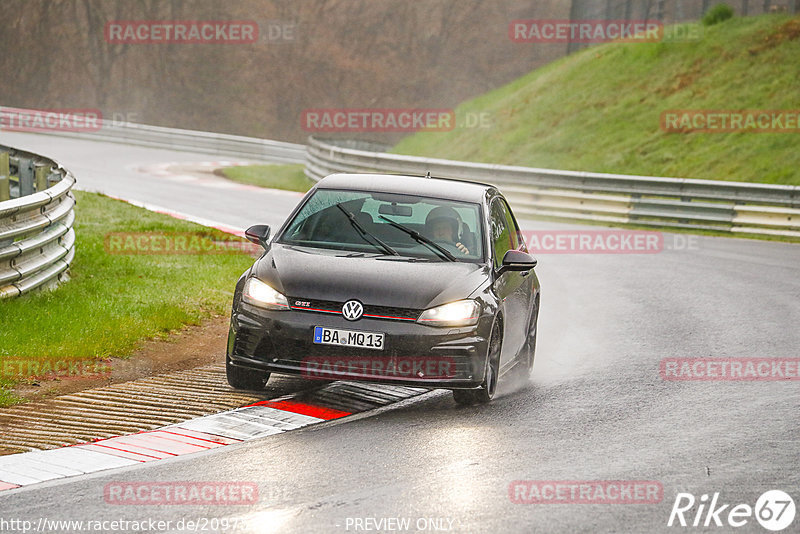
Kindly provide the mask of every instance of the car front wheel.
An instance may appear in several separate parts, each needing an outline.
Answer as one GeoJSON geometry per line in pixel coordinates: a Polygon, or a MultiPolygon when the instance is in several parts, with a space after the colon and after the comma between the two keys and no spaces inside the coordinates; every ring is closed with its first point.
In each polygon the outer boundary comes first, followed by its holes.
{"type": "Polygon", "coordinates": [[[453,390],[453,396],[456,403],[462,405],[469,405],[479,403],[488,403],[494,396],[496,391],[499,374],[499,367],[500,355],[502,344],[502,325],[498,319],[493,327],[489,345],[489,352],[486,363],[485,376],[484,381],[478,389],[470,390],[453,390]]]}
{"type": "Polygon", "coordinates": [[[270,376],[270,372],[250,369],[235,366],[231,363],[230,358],[226,357],[226,375],[229,385],[236,389],[251,390],[262,390],[266,382],[270,376]]]}

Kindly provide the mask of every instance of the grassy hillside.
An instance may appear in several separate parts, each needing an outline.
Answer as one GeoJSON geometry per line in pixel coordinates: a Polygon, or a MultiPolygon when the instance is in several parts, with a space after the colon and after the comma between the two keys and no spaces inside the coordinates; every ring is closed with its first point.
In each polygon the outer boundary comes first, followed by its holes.
{"type": "Polygon", "coordinates": [[[573,170],[791,184],[800,184],[800,133],[667,133],[660,128],[661,111],[705,109],[726,110],[765,109],[800,109],[800,19],[777,14],[757,17],[737,18],[703,29],[703,39],[686,43],[609,44],[593,47],[538,69],[507,85],[460,105],[456,114],[488,113],[493,123],[486,128],[460,128],[444,133],[420,133],[405,138],[393,149],[397,153],[465,160],[573,170]]]}

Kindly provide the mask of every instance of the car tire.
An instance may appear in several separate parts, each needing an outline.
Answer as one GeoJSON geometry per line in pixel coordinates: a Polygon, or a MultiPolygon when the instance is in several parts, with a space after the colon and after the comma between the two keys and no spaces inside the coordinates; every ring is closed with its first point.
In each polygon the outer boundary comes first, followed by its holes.
{"type": "Polygon", "coordinates": [[[474,390],[452,390],[453,397],[455,402],[460,405],[471,405],[475,403],[474,390]]]}
{"type": "Polygon", "coordinates": [[[528,333],[526,341],[521,352],[521,360],[523,364],[523,369],[526,377],[530,377],[532,375],[534,363],[536,344],[538,332],[538,317],[539,309],[537,298],[536,307],[534,312],[532,329],[528,333]]]}
{"type": "Polygon", "coordinates": [[[484,404],[490,402],[495,394],[499,377],[499,368],[500,354],[502,346],[502,325],[500,321],[496,319],[490,338],[488,353],[486,362],[485,377],[483,382],[479,388],[470,390],[452,390],[454,401],[459,405],[484,404]]]}
{"type": "Polygon", "coordinates": [[[262,390],[270,376],[270,372],[256,370],[235,366],[231,363],[230,358],[226,357],[226,374],[227,380],[230,386],[236,389],[249,390],[262,390]]]}

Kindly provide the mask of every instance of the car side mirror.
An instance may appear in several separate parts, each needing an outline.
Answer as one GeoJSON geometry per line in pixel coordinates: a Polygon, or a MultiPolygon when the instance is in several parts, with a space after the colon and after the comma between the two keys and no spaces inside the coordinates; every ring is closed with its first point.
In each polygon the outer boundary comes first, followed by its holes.
{"type": "Polygon", "coordinates": [[[524,272],[532,270],[538,263],[530,254],[517,250],[508,250],[504,255],[501,265],[497,271],[497,276],[499,276],[505,272],[510,271],[517,271],[524,272]]]}
{"type": "Polygon", "coordinates": [[[268,225],[254,225],[245,230],[245,237],[250,241],[261,246],[266,250],[268,249],[268,241],[271,230],[268,225]]]}

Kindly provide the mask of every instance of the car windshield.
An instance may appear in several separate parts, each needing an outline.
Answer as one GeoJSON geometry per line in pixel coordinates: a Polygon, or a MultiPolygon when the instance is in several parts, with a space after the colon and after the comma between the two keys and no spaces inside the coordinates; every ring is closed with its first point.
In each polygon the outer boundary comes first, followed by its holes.
{"type": "Polygon", "coordinates": [[[407,258],[420,258],[436,261],[454,261],[481,262],[484,257],[480,204],[401,194],[327,189],[318,189],[301,208],[277,239],[279,243],[352,252],[369,253],[407,258]]]}

